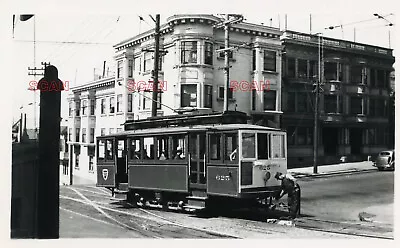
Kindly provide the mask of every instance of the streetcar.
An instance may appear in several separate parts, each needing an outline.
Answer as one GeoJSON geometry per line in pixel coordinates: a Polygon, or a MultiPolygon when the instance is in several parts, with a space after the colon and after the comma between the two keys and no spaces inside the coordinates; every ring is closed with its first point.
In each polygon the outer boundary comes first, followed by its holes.
{"type": "Polygon", "coordinates": [[[175,205],[179,208],[192,210],[220,208],[224,206],[270,205],[273,198],[280,190],[280,182],[275,177],[277,172],[285,174],[287,170],[287,156],[286,133],[276,128],[266,127],[247,123],[248,117],[242,112],[206,115],[161,117],[125,122],[125,131],[111,135],[97,137],[96,155],[97,161],[97,186],[109,188],[112,192],[123,192],[127,194],[127,200],[136,204],[156,203],[165,208],[175,205]]]}

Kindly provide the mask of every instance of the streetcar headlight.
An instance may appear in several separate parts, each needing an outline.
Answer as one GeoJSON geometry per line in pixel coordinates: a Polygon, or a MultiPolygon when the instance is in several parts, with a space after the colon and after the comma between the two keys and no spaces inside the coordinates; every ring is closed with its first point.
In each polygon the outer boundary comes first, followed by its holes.
{"type": "Polygon", "coordinates": [[[271,176],[270,172],[266,172],[264,176],[264,181],[268,181],[269,180],[271,176]]]}

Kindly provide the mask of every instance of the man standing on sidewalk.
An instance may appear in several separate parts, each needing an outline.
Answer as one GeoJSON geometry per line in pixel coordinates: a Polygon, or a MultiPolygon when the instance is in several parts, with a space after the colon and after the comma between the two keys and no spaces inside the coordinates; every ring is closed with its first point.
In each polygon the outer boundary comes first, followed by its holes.
{"type": "Polygon", "coordinates": [[[281,186],[281,191],[280,191],[278,196],[274,197],[278,200],[283,197],[287,192],[288,196],[288,201],[289,213],[292,218],[296,218],[300,213],[300,198],[301,196],[300,187],[297,183],[295,178],[291,175],[289,174],[285,174],[285,175],[279,172],[277,172],[275,176],[276,179],[282,181],[281,186]]]}

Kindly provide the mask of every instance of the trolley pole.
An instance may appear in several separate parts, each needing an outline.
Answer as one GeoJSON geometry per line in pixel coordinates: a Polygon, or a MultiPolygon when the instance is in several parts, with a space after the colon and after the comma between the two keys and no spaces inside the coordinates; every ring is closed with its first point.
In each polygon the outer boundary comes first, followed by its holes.
{"type": "Polygon", "coordinates": [[[155,23],[156,23],[155,32],[155,42],[154,61],[154,65],[153,86],[153,90],[152,99],[153,97],[152,106],[152,117],[157,116],[157,106],[158,100],[157,102],[158,86],[159,65],[160,59],[159,49],[160,35],[160,14],[156,14],[156,18],[155,23]]]}

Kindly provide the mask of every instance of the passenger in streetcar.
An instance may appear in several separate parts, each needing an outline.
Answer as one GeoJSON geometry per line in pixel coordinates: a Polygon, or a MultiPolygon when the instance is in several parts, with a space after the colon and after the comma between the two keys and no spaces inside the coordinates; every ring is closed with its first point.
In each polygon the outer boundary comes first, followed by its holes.
{"type": "Polygon", "coordinates": [[[166,160],[167,159],[165,155],[165,151],[163,149],[159,158],[159,160],[166,160]]]}
{"type": "Polygon", "coordinates": [[[174,159],[178,159],[179,160],[184,159],[183,152],[182,154],[182,149],[181,147],[177,147],[175,157],[174,155],[174,159]]]}

